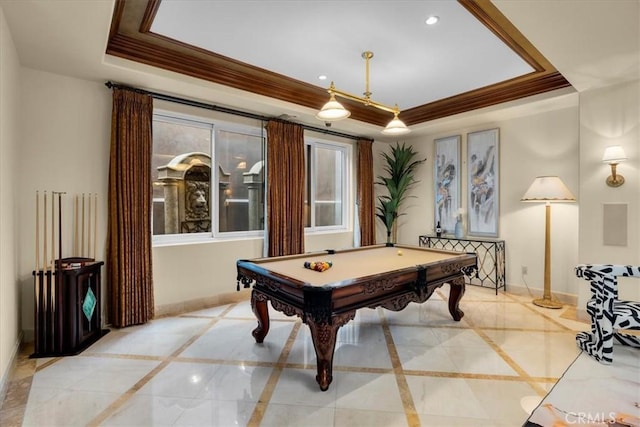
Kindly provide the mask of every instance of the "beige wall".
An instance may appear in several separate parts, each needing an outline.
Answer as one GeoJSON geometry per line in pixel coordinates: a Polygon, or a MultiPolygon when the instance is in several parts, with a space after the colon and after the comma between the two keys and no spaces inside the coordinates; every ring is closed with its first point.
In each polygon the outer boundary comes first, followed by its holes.
{"type": "MultiPolygon", "coordinates": [[[[222,302],[236,298],[236,260],[258,258],[263,256],[263,238],[256,238],[166,246],[156,246],[153,250],[153,264],[155,304],[160,314],[173,312],[177,309],[176,304],[183,304],[197,306],[199,301],[213,303],[218,299],[222,302]]],[[[305,239],[305,251],[310,252],[333,248],[337,249],[353,246],[353,236],[351,232],[308,235],[305,239]]]]}
{"type": "MultiPolygon", "coordinates": [[[[20,182],[19,211],[24,222],[20,227],[19,270],[23,300],[21,307],[23,327],[28,337],[32,336],[33,321],[32,282],[34,227],[33,198],[36,189],[52,189],[70,193],[97,192],[100,196],[97,259],[104,259],[104,242],[106,231],[106,202],[110,124],[111,92],[100,82],[93,82],[22,68],[22,92],[23,102],[20,126],[24,133],[20,156],[31,159],[29,171],[20,182]]],[[[433,138],[459,133],[463,135],[463,148],[466,144],[466,132],[496,127],[501,129],[501,237],[507,240],[507,284],[521,286],[520,265],[528,265],[527,282],[531,288],[541,289],[543,241],[543,206],[522,204],[518,201],[533,178],[539,174],[558,173],[578,197],[577,156],[577,106],[473,126],[460,122],[454,130],[437,134],[425,141],[409,140],[428,160],[419,177],[421,183],[415,190],[416,198],[410,200],[408,215],[400,220],[399,239],[401,243],[416,244],[418,235],[432,231],[433,138]],[[520,226],[521,220],[529,225],[520,226]]],[[[183,303],[216,298],[221,295],[235,295],[235,263],[236,259],[262,256],[262,239],[241,240],[154,247],[153,251],[155,302],[161,314],[183,303]]],[[[565,278],[570,275],[577,251],[577,205],[555,205],[553,211],[555,224],[566,229],[567,235],[554,240],[553,289],[559,292],[576,293],[565,278]]],[[[352,232],[307,236],[305,249],[309,251],[352,246],[352,232]]],[[[375,143],[376,154],[388,144],[375,143]]],[[[380,234],[377,241],[384,242],[384,235],[380,234]]],[[[379,154],[375,155],[375,163],[379,164],[379,154]]]]}
{"type": "Polygon", "coordinates": [[[19,128],[18,124],[20,67],[18,58],[12,37],[8,29],[4,14],[0,7],[0,392],[4,387],[11,362],[18,349],[22,333],[22,326],[20,320],[21,302],[18,280],[18,268],[17,264],[19,240],[16,230],[20,224],[16,203],[17,187],[20,181],[17,175],[21,167],[28,167],[18,161],[19,128]]]}
{"type": "MultiPolygon", "coordinates": [[[[579,262],[583,263],[640,265],[640,79],[636,81],[605,88],[596,89],[580,93],[580,167],[581,181],[579,262]],[[622,203],[628,205],[628,246],[604,246],[603,241],[603,203],[622,203]],[[601,162],[604,149],[610,145],[622,145],[629,160],[618,165],[618,172],[625,177],[625,184],[617,188],[608,187],[604,180],[611,174],[610,167],[601,162]]],[[[634,283],[622,283],[621,296],[633,294],[635,299],[640,299],[640,289],[636,279],[634,283]]],[[[581,281],[579,289],[579,307],[584,307],[589,297],[588,283],[581,281]]]]}
{"type": "MultiPolygon", "coordinates": [[[[630,224],[638,214],[638,142],[637,107],[629,93],[639,89],[636,84],[583,95],[578,103],[558,109],[542,108],[536,113],[480,123],[463,120],[426,138],[408,139],[428,160],[417,178],[421,181],[408,205],[407,215],[400,220],[399,243],[416,244],[418,235],[433,232],[433,139],[461,133],[464,163],[467,132],[500,127],[501,174],[500,187],[500,237],[507,241],[507,283],[512,289],[525,283],[520,276],[520,266],[527,265],[529,273],[525,278],[530,288],[539,291],[542,287],[544,214],[542,205],[520,203],[520,198],[536,175],[559,174],[578,199],[579,203],[553,205],[552,289],[557,293],[578,294],[578,283],[571,270],[577,262],[602,253],[597,244],[578,239],[578,224],[587,231],[599,221],[597,206],[613,194],[624,195],[614,200],[630,201],[630,224]],[[628,108],[635,108],[636,120],[632,125],[626,149],[631,160],[619,168],[629,182],[620,190],[602,189],[593,194],[592,173],[596,171],[598,183],[604,180],[606,168],[598,161],[605,143],[594,136],[584,135],[594,127],[587,121],[591,117],[608,118],[610,126],[623,121],[628,108]],[[617,109],[620,102],[627,107],[617,109]]],[[[100,82],[88,81],[20,67],[4,36],[2,42],[3,68],[13,63],[14,75],[8,84],[4,73],[0,84],[2,105],[18,106],[17,95],[8,95],[7,87],[19,88],[21,108],[2,109],[2,148],[0,195],[2,202],[2,254],[1,258],[2,323],[2,357],[9,357],[21,328],[31,336],[33,325],[32,283],[34,227],[34,194],[37,189],[61,190],[69,193],[96,192],[100,195],[97,258],[103,259],[106,228],[106,201],[110,128],[111,92],[100,82]],[[19,168],[4,155],[5,150],[22,159],[19,168]],[[4,319],[18,314],[22,315],[22,323],[4,319]],[[13,194],[6,188],[15,188],[17,204],[12,204],[13,194]],[[14,216],[5,210],[17,205],[14,216]],[[18,280],[20,293],[11,290],[18,280]],[[20,130],[20,146],[14,143],[20,130]],[[17,239],[10,236],[17,226],[17,239]],[[6,55],[15,59],[5,62],[6,55]]],[[[156,305],[161,308],[224,294],[235,294],[235,263],[236,259],[262,256],[262,239],[248,239],[235,241],[156,247],[153,254],[156,305]]],[[[305,247],[308,251],[351,246],[353,235],[349,232],[308,236],[305,247]]],[[[604,248],[622,262],[638,261],[638,229],[636,220],[629,249],[616,251],[604,248]]],[[[375,175],[379,175],[379,153],[387,144],[375,143],[375,175]]],[[[384,242],[384,236],[380,230],[377,241],[384,242]]]]}
{"type": "Polygon", "coordinates": [[[83,80],[21,67],[21,111],[19,124],[22,134],[19,154],[22,161],[18,170],[19,180],[18,211],[20,220],[18,262],[23,302],[21,307],[23,327],[27,338],[33,338],[33,278],[31,273],[35,266],[35,191],[66,191],[63,201],[63,256],[73,256],[72,238],[73,199],[76,194],[98,193],[98,217],[96,259],[104,259],[106,227],[106,198],[108,175],[111,111],[110,91],[101,83],[83,80]]]}
{"type": "MultiPolygon", "coordinates": [[[[458,121],[456,126],[448,131],[438,133],[426,139],[407,139],[427,162],[419,170],[417,177],[420,182],[413,192],[414,198],[409,200],[405,216],[401,217],[398,242],[417,245],[419,234],[433,234],[434,228],[433,197],[433,173],[434,139],[454,135],[461,135],[461,168],[462,172],[461,201],[463,209],[467,211],[466,166],[466,145],[467,133],[481,130],[500,128],[500,209],[499,238],[505,240],[507,265],[506,282],[511,288],[524,286],[525,281],[531,289],[539,290],[543,287],[544,233],[544,204],[521,203],[520,199],[536,176],[543,175],[558,175],[579,199],[579,133],[577,94],[571,107],[477,125],[468,125],[472,119],[458,121]],[[522,279],[521,266],[528,267],[528,274],[522,279]]],[[[575,294],[576,290],[572,277],[573,268],[577,261],[578,235],[578,204],[555,204],[552,208],[552,292],[575,294]]],[[[380,165],[380,151],[389,149],[387,144],[375,144],[376,151],[375,158],[380,165]]],[[[378,239],[383,239],[383,230],[378,222],[378,239]]]]}
{"type": "MultiPolygon", "coordinates": [[[[31,272],[34,268],[35,224],[35,191],[51,190],[68,192],[63,235],[63,256],[72,256],[73,236],[71,221],[73,216],[73,194],[98,193],[99,203],[96,259],[103,260],[105,251],[107,195],[110,134],[111,92],[100,82],[92,82],[26,68],[22,68],[22,112],[19,125],[23,132],[20,156],[29,160],[28,172],[22,171],[18,201],[19,214],[22,221],[20,228],[19,267],[20,286],[23,299],[21,306],[23,328],[28,339],[33,338],[33,281],[31,272]]],[[[185,302],[215,301],[220,294],[235,294],[236,276],[235,263],[237,259],[262,256],[262,238],[154,247],[153,252],[155,303],[161,313],[173,310],[185,302]]],[[[349,232],[321,234],[306,237],[306,251],[352,246],[353,234],[349,232]]],[[[103,318],[107,320],[104,304],[103,299],[103,318]]]]}
{"type": "MultiPolygon", "coordinates": [[[[552,288],[554,292],[577,295],[579,284],[573,276],[573,267],[578,261],[578,245],[581,251],[580,259],[586,261],[590,251],[598,255],[600,249],[591,243],[578,243],[578,223],[587,224],[600,214],[589,203],[601,203],[612,190],[602,188],[601,194],[583,199],[586,188],[592,189],[589,171],[596,168],[603,179],[607,168],[598,161],[605,143],[598,142],[589,165],[583,159],[590,143],[588,139],[580,147],[579,142],[585,126],[580,131],[579,112],[584,116],[585,106],[576,105],[558,109],[544,110],[535,114],[477,124],[462,120],[448,130],[439,131],[425,140],[408,139],[428,160],[417,178],[421,181],[409,203],[407,213],[400,221],[399,243],[416,244],[418,235],[432,232],[433,222],[433,139],[454,134],[462,134],[462,157],[464,170],[466,138],[468,132],[496,127],[500,128],[500,237],[507,241],[507,283],[513,288],[527,284],[531,289],[542,289],[544,216],[542,205],[520,203],[520,198],[535,176],[543,174],[559,174],[580,201],[575,204],[555,204],[552,210],[552,288]],[[528,275],[522,280],[519,269],[528,266],[528,275]],[[581,185],[580,172],[584,177],[581,185]],[[588,209],[581,209],[587,203],[588,209]]],[[[104,249],[107,179],[110,124],[111,93],[99,82],[93,82],[22,68],[21,73],[22,103],[19,126],[22,131],[20,157],[29,160],[28,173],[20,171],[18,204],[19,228],[18,273],[23,299],[21,310],[24,331],[30,332],[33,326],[32,280],[34,231],[33,197],[36,189],[56,189],[71,193],[96,192],[100,194],[100,207],[97,257],[103,259],[104,249]]],[[[157,305],[161,307],[235,291],[235,260],[262,255],[262,239],[248,240],[161,247],[154,248],[154,278],[157,305]]],[[[307,237],[307,250],[351,246],[351,232],[307,237]]],[[[637,192],[637,150],[630,139],[628,153],[634,160],[621,165],[620,170],[628,179],[627,185],[615,191],[637,192]]],[[[615,103],[629,88],[592,94],[593,101],[611,98],[605,104],[615,103]]],[[[376,176],[379,172],[379,151],[388,148],[387,144],[375,143],[376,176]]],[[[630,221],[637,213],[638,195],[630,196],[630,221]]],[[[632,251],[638,252],[638,231],[635,225],[632,251]]],[[[384,242],[384,236],[380,230],[377,241],[384,242]]]]}

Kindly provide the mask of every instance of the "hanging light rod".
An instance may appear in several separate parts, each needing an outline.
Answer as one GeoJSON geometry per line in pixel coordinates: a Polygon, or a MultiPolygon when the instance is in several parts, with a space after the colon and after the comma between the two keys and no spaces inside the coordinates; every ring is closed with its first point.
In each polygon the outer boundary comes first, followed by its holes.
{"type": "Polygon", "coordinates": [[[366,51],[361,54],[365,61],[365,88],[364,97],[354,95],[336,88],[332,81],[327,91],[330,95],[330,99],[315,116],[320,120],[327,122],[339,121],[349,117],[351,113],[341,104],[336,100],[336,96],[359,102],[367,106],[371,106],[393,114],[393,118],[382,131],[383,134],[390,135],[401,135],[409,133],[410,130],[398,117],[400,110],[397,104],[393,108],[370,99],[372,94],[369,88],[369,64],[370,60],[373,56],[373,52],[366,51]]]}

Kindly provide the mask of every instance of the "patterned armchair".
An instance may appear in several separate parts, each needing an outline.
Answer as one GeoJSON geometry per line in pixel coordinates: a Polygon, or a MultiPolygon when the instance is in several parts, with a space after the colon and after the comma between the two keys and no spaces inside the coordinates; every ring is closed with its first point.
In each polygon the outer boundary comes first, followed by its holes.
{"type": "Polygon", "coordinates": [[[591,298],[587,303],[587,311],[591,317],[591,333],[583,332],[577,334],[576,340],[579,347],[600,362],[606,364],[612,363],[613,347],[614,339],[624,345],[640,348],[640,335],[623,334],[619,330],[640,330],[640,302],[624,301],[618,299],[617,277],[635,277],[640,278],[640,267],[636,266],[608,265],[578,265],[575,269],[577,276],[590,282],[591,290],[591,298]]]}

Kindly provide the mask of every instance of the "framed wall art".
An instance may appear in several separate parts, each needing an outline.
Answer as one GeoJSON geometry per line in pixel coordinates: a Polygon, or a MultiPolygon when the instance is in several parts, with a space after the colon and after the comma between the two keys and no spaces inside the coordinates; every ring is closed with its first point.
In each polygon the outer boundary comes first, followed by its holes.
{"type": "Polygon", "coordinates": [[[468,234],[478,236],[497,237],[499,220],[499,129],[496,128],[467,134],[467,169],[468,217],[468,234]]]}
{"type": "Polygon", "coordinates": [[[439,221],[444,234],[452,234],[454,230],[456,219],[460,206],[460,144],[461,138],[459,135],[436,139],[435,141],[434,170],[435,220],[434,227],[439,221]]]}

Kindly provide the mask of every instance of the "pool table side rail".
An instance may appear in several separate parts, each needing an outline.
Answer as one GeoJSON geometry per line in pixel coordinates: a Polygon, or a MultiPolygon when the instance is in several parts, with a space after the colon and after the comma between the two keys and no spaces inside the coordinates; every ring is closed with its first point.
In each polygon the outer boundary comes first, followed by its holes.
{"type": "Polygon", "coordinates": [[[275,298],[282,299],[284,303],[301,309],[313,302],[322,299],[331,306],[330,311],[336,314],[359,307],[381,305],[383,301],[405,295],[404,299],[411,298],[415,294],[414,302],[422,302],[432,294],[435,288],[462,276],[462,271],[475,268],[477,261],[475,254],[452,253],[456,255],[455,261],[443,260],[372,275],[355,278],[340,283],[323,286],[312,286],[288,276],[266,269],[251,261],[241,260],[237,262],[238,276],[238,289],[241,282],[247,288],[254,284],[254,288],[275,298]]]}
{"type": "MultiPolygon", "coordinates": [[[[391,270],[381,273],[333,282],[328,282],[319,288],[330,288],[335,290],[361,284],[376,284],[383,278],[389,276],[397,276],[393,282],[398,285],[414,281],[411,277],[404,277],[407,275],[412,276],[416,270],[425,267],[432,270],[429,279],[442,278],[433,276],[439,266],[443,277],[454,273],[458,273],[462,270],[471,271],[477,264],[477,257],[475,253],[463,253],[446,250],[419,248],[409,246],[395,245],[399,248],[449,254],[457,257],[456,264],[451,264],[451,259],[431,261],[391,270]],[[474,262],[468,262],[471,258],[474,262]]],[[[275,259],[266,257],[257,259],[237,261],[237,290],[240,290],[240,282],[244,288],[249,288],[253,282],[258,282],[261,277],[270,280],[263,280],[265,285],[275,288],[281,288],[283,284],[288,288],[317,288],[317,286],[284,274],[266,268],[261,265],[275,259]]],[[[343,253],[361,250],[365,248],[355,248],[337,251],[331,250],[277,257],[279,260],[314,257],[324,255],[328,253],[343,253]]],[[[374,248],[386,245],[374,245],[366,248],[374,248]]],[[[293,295],[300,295],[300,293],[292,289],[293,295]]],[[[360,292],[350,291],[354,293],[360,292]]]]}

